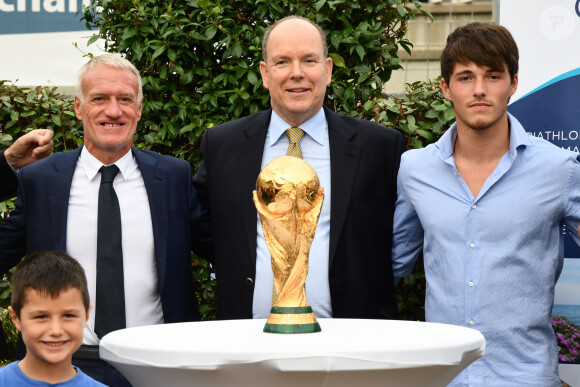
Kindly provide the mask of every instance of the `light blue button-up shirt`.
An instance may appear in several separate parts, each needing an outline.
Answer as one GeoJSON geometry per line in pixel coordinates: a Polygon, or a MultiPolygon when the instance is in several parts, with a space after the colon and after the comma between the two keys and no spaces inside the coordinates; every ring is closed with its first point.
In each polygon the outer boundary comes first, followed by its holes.
{"type": "Polygon", "coordinates": [[[395,280],[409,274],[422,246],[427,284],[425,305],[427,321],[461,325],[479,330],[486,338],[486,354],[454,379],[452,386],[559,386],[557,347],[550,320],[555,286],[563,265],[563,241],[561,229],[565,223],[576,234],[580,216],[580,168],[576,153],[563,150],[544,140],[529,136],[515,118],[510,115],[510,146],[475,198],[456,168],[453,150],[457,134],[456,123],[436,143],[420,150],[412,150],[403,154],[398,179],[398,197],[394,219],[393,264],[395,280]]]}
{"type": "MultiPolygon", "coordinates": [[[[329,281],[329,246],[331,189],[330,184],[330,154],[328,128],[324,112],[322,108],[316,115],[299,127],[306,132],[300,142],[303,158],[316,172],[325,195],[314,239],[309,253],[309,268],[306,283],[306,297],[314,312],[316,317],[321,318],[332,317],[329,281]]],[[[265,241],[261,223],[258,216],[257,223],[257,244],[256,273],[253,304],[253,318],[268,318],[271,307],[273,282],[273,277],[270,254],[265,241]]],[[[271,161],[277,157],[286,155],[289,143],[288,139],[284,132],[291,126],[273,111],[265,143],[261,167],[262,169],[271,161]]]]}

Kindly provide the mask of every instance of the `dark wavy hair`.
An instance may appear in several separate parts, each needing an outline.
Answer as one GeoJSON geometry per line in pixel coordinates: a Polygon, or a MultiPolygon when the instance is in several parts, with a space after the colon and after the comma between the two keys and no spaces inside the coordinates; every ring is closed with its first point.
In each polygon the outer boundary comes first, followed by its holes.
{"type": "Polygon", "coordinates": [[[518,71],[518,65],[519,55],[517,45],[511,34],[505,27],[498,25],[475,22],[459,27],[448,36],[446,45],[441,55],[441,74],[448,86],[456,63],[466,64],[472,62],[479,66],[487,67],[493,70],[504,70],[504,63],[507,67],[512,83],[518,71]]]}

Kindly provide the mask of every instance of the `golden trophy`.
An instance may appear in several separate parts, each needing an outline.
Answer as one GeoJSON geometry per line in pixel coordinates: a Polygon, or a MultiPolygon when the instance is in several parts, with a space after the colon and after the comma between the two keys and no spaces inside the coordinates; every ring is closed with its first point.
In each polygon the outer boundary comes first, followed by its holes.
{"type": "Polygon", "coordinates": [[[270,314],[263,332],[280,333],[302,333],[319,332],[321,328],[306,298],[305,283],[308,271],[308,262],[309,252],[315,233],[324,197],[324,191],[313,168],[301,158],[282,156],[273,160],[265,166],[258,176],[256,188],[253,192],[253,199],[259,214],[265,238],[270,253],[274,279],[273,300],[270,314]]]}

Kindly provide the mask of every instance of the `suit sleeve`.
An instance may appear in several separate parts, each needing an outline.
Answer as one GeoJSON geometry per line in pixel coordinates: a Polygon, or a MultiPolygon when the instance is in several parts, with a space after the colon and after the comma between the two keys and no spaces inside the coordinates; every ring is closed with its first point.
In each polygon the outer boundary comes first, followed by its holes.
{"type": "Polygon", "coordinates": [[[197,255],[202,257],[211,261],[213,250],[209,210],[206,192],[207,192],[205,181],[206,174],[203,161],[192,180],[191,195],[190,201],[191,207],[190,209],[192,237],[192,249],[197,255]],[[205,196],[201,196],[202,191],[205,196]]]}
{"type": "Polygon", "coordinates": [[[21,259],[26,253],[26,220],[25,201],[22,182],[23,170],[19,175],[18,197],[15,203],[15,208],[0,227],[0,274],[6,273],[10,269],[18,264],[21,259]]]}
{"type": "Polygon", "coordinates": [[[13,170],[6,160],[4,155],[4,151],[0,151],[0,201],[4,201],[9,199],[15,196],[17,191],[18,183],[17,177],[13,170]]]}

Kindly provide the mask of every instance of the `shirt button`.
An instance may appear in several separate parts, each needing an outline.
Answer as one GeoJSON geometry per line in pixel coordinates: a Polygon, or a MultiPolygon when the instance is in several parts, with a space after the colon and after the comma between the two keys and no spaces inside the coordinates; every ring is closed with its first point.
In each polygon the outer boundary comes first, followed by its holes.
{"type": "Polygon", "coordinates": [[[476,323],[472,320],[470,320],[469,323],[470,326],[472,326],[476,323]]]}
{"type": "Polygon", "coordinates": [[[475,205],[474,203],[472,206],[472,209],[476,209],[477,207],[476,203],[475,205]]]}
{"type": "Polygon", "coordinates": [[[254,283],[253,279],[249,277],[245,279],[247,280],[246,281],[248,285],[252,286],[254,283]]]}
{"type": "Polygon", "coordinates": [[[475,247],[475,243],[470,243],[470,248],[474,248],[475,247]]]}
{"type": "Polygon", "coordinates": [[[474,284],[473,282],[469,282],[468,284],[471,288],[472,286],[473,288],[474,284]]]}

